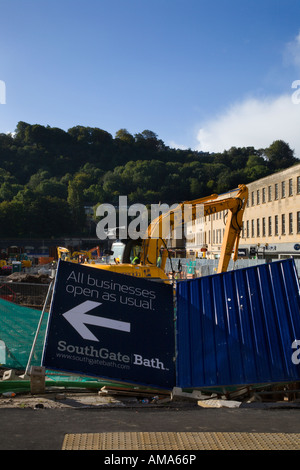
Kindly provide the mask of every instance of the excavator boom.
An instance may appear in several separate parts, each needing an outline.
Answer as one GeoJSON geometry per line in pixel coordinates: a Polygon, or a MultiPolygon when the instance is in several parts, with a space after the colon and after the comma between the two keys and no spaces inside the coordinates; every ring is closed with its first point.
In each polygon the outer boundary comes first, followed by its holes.
{"type": "MultiPolygon", "coordinates": [[[[235,250],[233,259],[236,260],[240,234],[242,227],[242,220],[248,197],[248,188],[244,185],[240,185],[237,193],[235,197],[224,198],[218,199],[218,195],[214,194],[208,197],[185,202],[179,204],[173,209],[166,213],[162,214],[149,225],[147,235],[142,245],[141,260],[141,265],[156,265],[156,261],[162,248],[166,247],[166,239],[169,234],[184,223],[194,221],[197,217],[211,215],[224,210],[228,210],[227,220],[220,257],[218,268],[218,273],[226,271],[234,248],[235,250]],[[201,207],[204,209],[201,214],[201,207]]],[[[165,265],[166,257],[164,257],[161,267],[163,269],[165,265]]]]}
{"type": "Polygon", "coordinates": [[[165,272],[165,266],[168,254],[167,245],[167,240],[171,233],[186,223],[193,221],[199,217],[208,216],[226,210],[228,211],[227,219],[217,273],[226,271],[234,249],[234,254],[233,259],[236,260],[243,217],[248,197],[248,188],[244,185],[239,185],[236,196],[225,197],[214,194],[207,197],[181,203],[172,208],[167,212],[160,215],[151,222],[144,237],[138,243],[130,239],[123,249],[123,255],[121,259],[113,257],[115,262],[104,264],[88,264],[92,267],[139,277],[144,277],[152,279],[156,279],[167,280],[168,278],[165,272]],[[137,247],[140,251],[139,257],[139,261],[137,264],[132,260],[137,258],[137,247]]]}

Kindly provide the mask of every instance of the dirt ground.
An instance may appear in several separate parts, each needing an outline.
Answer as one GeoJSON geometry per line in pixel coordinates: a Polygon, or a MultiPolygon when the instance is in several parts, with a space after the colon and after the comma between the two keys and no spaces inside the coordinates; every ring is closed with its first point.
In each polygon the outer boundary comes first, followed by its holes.
{"type": "Polygon", "coordinates": [[[125,397],[121,399],[117,399],[113,397],[100,396],[96,393],[78,392],[48,392],[50,393],[41,394],[36,396],[29,393],[17,394],[13,397],[0,396],[0,408],[16,408],[23,409],[27,408],[36,409],[82,408],[101,407],[115,407],[138,406],[142,403],[137,399],[133,398],[129,399],[125,397]]]}

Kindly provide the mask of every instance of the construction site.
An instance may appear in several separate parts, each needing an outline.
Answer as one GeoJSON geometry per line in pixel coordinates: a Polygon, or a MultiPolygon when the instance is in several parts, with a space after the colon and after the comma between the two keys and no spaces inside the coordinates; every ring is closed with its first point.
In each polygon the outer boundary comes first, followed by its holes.
{"type": "MultiPolygon", "coordinates": [[[[11,267],[11,273],[2,275],[0,286],[0,360],[1,368],[0,393],[0,413],[26,414],[31,410],[54,415],[89,410],[101,414],[123,410],[147,421],[147,412],[155,424],[166,416],[193,416],[193,425],[183,424],[184,432],[174,424],[164,431],[150,432],[139,423],[140,431],[131,433],[125,425],[124,432],[105,431],[61,434],[60,449],[179,451],[216,450],[283,450],[300,448],[300,436],[295,428],[289,433],[280,428],[280,413],[297,413],[300,403],[299,347],[300,343],[300,305],[299,272],[295,260],[291,258],[269,262],[260,259],[240,260],[238,254],[243,215],[248,199],[248,187],[241,185],[234,194],[220,200],[217,195],[184,203],[150,222],[145,238],[135,240],[116,240],[102,253],[98,245],[86,250],[57,246],[52,257],[39,257],[37,263],[25,253],[10,252],[2,267],[11,267]],[[190,259],[170,257],[166,235],[182,224],[182,209],[188,204],[192,219],[196,217],[198,203],[204,206],[204,215],[229,210],[220,257],[215,261],[203,258],[197,262],[190,259]],[[246,414],[244,426],[235,425],[223,432],[216,431],[212,422],[207,425],[208,432],[201,432],[202,412],[218,421],[215,412],[222,418],[224,413],[246,414]],[[274,424],[268,429],[245,424],[254,413],[270,412],[274,413],[274,424]]],[[[17,446],[41,446],[39,438],[34,445],[21,439],[17,446]]]]}

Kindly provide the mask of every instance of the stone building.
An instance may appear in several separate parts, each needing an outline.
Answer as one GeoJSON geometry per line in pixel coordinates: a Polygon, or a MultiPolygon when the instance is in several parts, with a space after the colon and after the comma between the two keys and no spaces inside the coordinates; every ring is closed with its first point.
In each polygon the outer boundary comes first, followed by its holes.
{"type": "MultiPolygon", "coordinates": [[[[248,184],[249,193],[247,206],[244,213],[243,224],[239,247],[239,256],[248,258],[255,257],[270,259],[279,259],[291,256],[300,259],[300,163],[289,168],[248,184]]],[[[190,225],[187,231],[190,239],[186,243],[187,256],[195,258],[205,257],[210,258],[219,258],[225,229],[226,217],[226,210],[216,214],[198,219],[194,225],[190,225]]],[[[237,191],[232,191],[218,197],[220,198],[234,196],[237,191]]]]}

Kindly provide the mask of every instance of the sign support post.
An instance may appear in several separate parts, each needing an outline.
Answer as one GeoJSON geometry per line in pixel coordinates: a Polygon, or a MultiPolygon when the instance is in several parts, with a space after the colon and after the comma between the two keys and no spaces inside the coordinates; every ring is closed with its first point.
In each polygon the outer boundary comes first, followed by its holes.
{"type": "Polygon", "coordinates": [[[42,321],[44,317],[46,306],[48,302],[50,295],[51,294],[53,289],[54,279],[52,279],[49,285],[48,291],[47,294],[43,307],[42,311],[37,328],[32,346],[30,353],[25,371],[25,373],[23,377],[24,379],[28,374],[29,376],[29,371],[32,358],[36,344],[39,332],[41,327],[42,321]]]}

